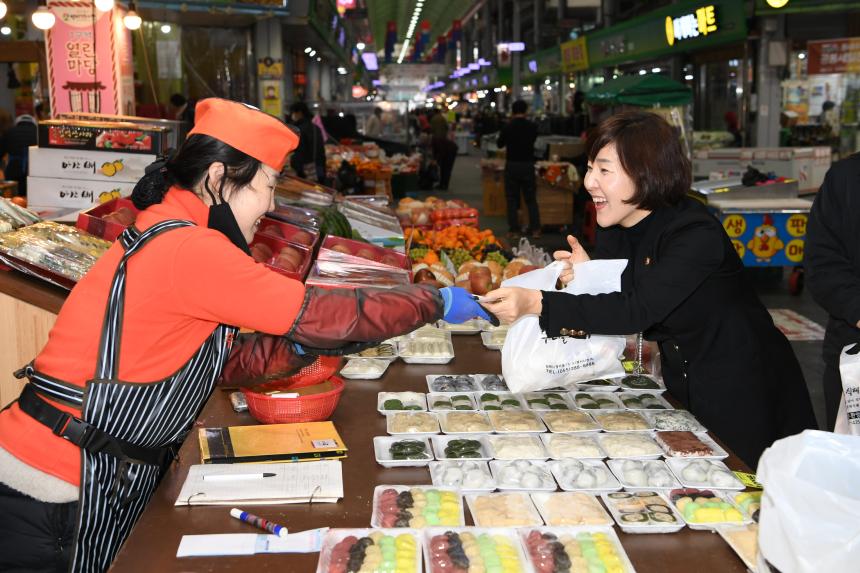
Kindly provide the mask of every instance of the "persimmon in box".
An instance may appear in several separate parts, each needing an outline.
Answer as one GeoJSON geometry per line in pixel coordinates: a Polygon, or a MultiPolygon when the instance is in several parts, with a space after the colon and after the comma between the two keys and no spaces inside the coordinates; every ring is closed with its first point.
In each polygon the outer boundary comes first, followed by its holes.
{"type": "Polygon", "coordinates": [[[323,241],[317,259],[324,260],[341,261],[349,263],[364,263],[356,258],[367,260],[377,264],[406,270],[411,273],[411,265],[406,255],[383,247],[349,239],[328,235],[323,241]]]}
{"type": "Polygon", "coordinates": [[[257,232],[250,246],[252,256],[257,262],[264,263],[268,267],[275,271],[300,281],[304,279],[311,262],[311,251],[306,247],[290,243],[283,239],[257,232]]]}
{"type": "Polygon", "coordinates": [[[364,262],[354,264],[336,261],[318,260],[314,264],[306,282],[306,286],[317,286],[325,288],[345,288],[378,287],[389,288],[397,286],[411,284],[408,271],[386,266],[378,266],[368,265],[364,262]]]}
{"type": "Polygon", "coordinates": [[[257,232],[272,236],[277,238],[286,240],[287,242],[311,248],[315,245],[319,237],[318,233],[307,229],[303,229],[294,225],[268,217],[263,217],[257,232]]]}
{"type": "Polygon", "coordinates": [[[116,198],[79,213],[75,227],[108,241],[114,241],[129,225],[133,225],[139,212],[130,199],[124,198],[116,198]]]}

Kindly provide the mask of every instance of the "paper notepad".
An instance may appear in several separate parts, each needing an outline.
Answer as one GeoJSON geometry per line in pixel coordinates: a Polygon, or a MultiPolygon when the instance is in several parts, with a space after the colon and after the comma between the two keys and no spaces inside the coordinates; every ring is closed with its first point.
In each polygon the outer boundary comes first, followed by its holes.
{"type": "Polygon", "coordinates": [[[337,460],[327,460],[311,463],[297,464],[291,463],[269,464],[203,465],[192,465],[175,505],[259,505],[311,502],[333,503],[343,497],[343,487],[341,462],[337,460]],[[275,474],[273,477],[229,480],[229,475],[246,476],[253,473],[275,474]],[[214,475],[225,477],[214,481],[204,477],[214,475]]]}

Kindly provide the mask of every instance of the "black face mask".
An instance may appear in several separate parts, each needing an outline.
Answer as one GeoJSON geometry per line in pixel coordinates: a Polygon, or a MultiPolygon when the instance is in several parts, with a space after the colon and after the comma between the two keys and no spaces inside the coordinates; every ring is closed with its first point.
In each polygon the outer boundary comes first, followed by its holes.
{"type": "Polygon", "coordinates": [[[251,254],[249,247],[230,207],[226,201],[210,206],[207,227],[218,231],[225,235],[234,245],[250,256],[251,254]]]}

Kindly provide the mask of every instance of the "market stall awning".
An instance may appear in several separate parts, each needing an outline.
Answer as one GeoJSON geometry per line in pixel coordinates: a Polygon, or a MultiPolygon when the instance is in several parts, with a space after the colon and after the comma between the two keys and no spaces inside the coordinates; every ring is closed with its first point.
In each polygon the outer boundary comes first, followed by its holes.
{"type": "MultiPolygon", "coordinates": [[[[371,31],[376,48],[381,50],[385,42],[386,26],[389,21],[396,21],[397,31],[397,43],[400,44],[404,41],[411,17],[414,12],[416,0],[366,0],[371,31]]],[[[469,0],[456,2],[424,2],[420,20],[430,22],[431,26],[429,36],[431,43],[426,48],[431,49],[436,43],[437,37],[447,33],[454,20],[461,18],[474,2],[469,0]]],[[[420,29],[416,27],[416,34],[420,33],[420,29]]]]}
{"type": "Polygon", "coordinates": [[[683,84],[659,74],[649,74],[647,75],[626,75],[597,86],[586,94],[586,102],[591,103],[609,105],[617,105],[622,104],[648,107],[659,106],[664,107],[690,104],[692,100],[692,90],[683,84]]]}

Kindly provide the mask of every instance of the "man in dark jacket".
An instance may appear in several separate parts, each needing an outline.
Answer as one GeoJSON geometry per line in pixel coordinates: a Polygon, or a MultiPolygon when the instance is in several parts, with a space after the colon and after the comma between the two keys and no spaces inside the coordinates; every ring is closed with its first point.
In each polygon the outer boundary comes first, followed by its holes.
{"type": "Polygon", "coordinates": [[[27,187],[27,177],[29,170],[29,147],[37,145],[37,119],[47,119],[47,110],[42,102],[35,106],[36,118],[28,114],[18,115],[13,126],[0,136],[0,158],[8,153],[8,158],[5,173],[6,179],[18,182],[18,195],[26,195],[27,187]]]}
{"type": "Polygon", "coordinates": [[[326,158],[323,137],[320,129],[312,123],[310,110],[304,102],[296,102],[290,106],[290,113],[293,124],[299,129],[300,133],[299,145],[292,154],[290,158],[290,165],[299,177],[306,178],[306,169],[311,165],[315,173],[317,182],[324,183],[326,174],[326,158]]]}
{"type": "Polygon", "coordinates": [[[831,166],[812,206],[808,222],[806,246],[804,255],[808,286],[814,298],[829,314],[822,354],[825,363],[824,384],[827,429],[833,429],[842,392],[839,359],[842,347],[860,341],[860,218],[860,154],[855,154],[831,166]]]}
{"type": "Polygon", "coordinates": [[[522,100],[516,100],[512,106],[512,119],[501,131],[497,141],[498,148],[507,148],[504,179],[509,231],[509,237],[519,233],[518,211],[522,194],[529,212],[530,230],[535,238],[540,236],[541,225],[536,197],[536,187],[534,145],[537,135],[537,126],[526,118],[527,104],[522,100]]]}

